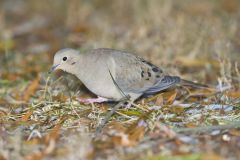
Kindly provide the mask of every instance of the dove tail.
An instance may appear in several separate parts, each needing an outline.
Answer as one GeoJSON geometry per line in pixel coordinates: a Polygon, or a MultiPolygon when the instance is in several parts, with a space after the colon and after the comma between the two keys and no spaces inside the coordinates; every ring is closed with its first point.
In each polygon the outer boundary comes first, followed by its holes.
{"type": "Polygon", "coordinates": [[[163,79],[162,79],[155,84],[155,85],[151,87],[143,93],[145,94],[143,95],[149,95],[154,94],[161,91],[169,88],[182,81],[181,80],[179,77],[175,76],[164,76],[163,79]]]}
{"type": "Polygon", "coordinates": [[[180,85],[184,86],[188,86],[196,88],[203,88],[201,89],[211,88],[207,85],[205,85],[203,84],[197,83],[190,81],[182,79],[181,78],[180,85]]]}

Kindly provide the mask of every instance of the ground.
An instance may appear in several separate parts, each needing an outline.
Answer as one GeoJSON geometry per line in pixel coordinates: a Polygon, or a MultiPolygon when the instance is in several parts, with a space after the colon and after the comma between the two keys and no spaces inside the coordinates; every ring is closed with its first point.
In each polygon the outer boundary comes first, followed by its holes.
{"type": "Polygon", "coordinates": [[[236,0],[204,0],[200,1],[194,0],[177,1],[171,0],[138,0],[126,1],[94,0],[90,1],[80,0],[57,0],[27,1],[1,0],[0,6],[0,159],[128,159],[147,159],[151,160],[160,159],[187,159],[191,160],[206,159],[240,159],[240,133],[240,9],[240,2],[236,0]],[[124,50],[137,54],[154,64],[162,67],[170,74],[211,86],[207,89],[203,89],[179,86],[153,96],[140,98],[132,108],[121,107],[110,119],[99,135],[94,135],[96,128],[115,104],[107,103],[88,105],[82,104],[77,101],[77,97],[93,97],[76,77],[62,72],[47,74],[51,66],[54,54],[57,50],[68,47],[76,48],[83,52],[89,49],[102,47],[124,50]]]}

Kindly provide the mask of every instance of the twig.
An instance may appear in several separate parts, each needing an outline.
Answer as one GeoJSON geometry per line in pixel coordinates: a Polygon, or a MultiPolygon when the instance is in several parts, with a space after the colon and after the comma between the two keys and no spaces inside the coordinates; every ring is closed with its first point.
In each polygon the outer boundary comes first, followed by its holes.
{"type": "Polygon", "coordinates": [[[133,103],[130,105],[134,106],[134,107],[146,112],[151,111],[149,109],[145,107],[145,109],[143,105],[143,107],[140,105],[138,105],[133,103]]]}
{"type": "Polygon", "coordinates": [[[194,134],[198,134],[211,132],[215,130],[223,130],[227,129],[240,128],[240,121],[236,121],[225,125],[221,125],[209,126],[200,127],[190,128],[173,128],[174,131],[179,133],[194,134]]]}
{"type": "Polygon", "coordinates": [[[46,101],[46,95],[48,87],[49,79],[50,81],[50,76],[48,75],[45,86],[44,91],[44,92],[43,96],[46,101]]]}
{"type": "Polygon", "coordinates": [[[114,112],[128,119],[132,119],[132,117],[120,112],[116,111],[114,112]]]}
{"type": "Polygon", "coordinates": [[[120,108],[123,104],[129,100],[129,97],[125,97],[111,109],[110,112],[108,112],[104,119],[97,128],[95,132],[95,138],[100,132],[101,134],[102,129],[109,120],[113,114],[114,114],[116,110],[120,108]]]}

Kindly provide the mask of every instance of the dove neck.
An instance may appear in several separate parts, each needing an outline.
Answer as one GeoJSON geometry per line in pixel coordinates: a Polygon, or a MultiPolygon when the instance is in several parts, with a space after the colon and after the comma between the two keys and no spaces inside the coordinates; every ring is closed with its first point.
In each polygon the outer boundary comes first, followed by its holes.
{"type": "Polygon", "coordinates": [[[81,77],[85,76],[86,75],[85,68],[88,66],[87,61],[87,56],[84,54],[79,54],[79,55],[76,65],[73,70],[73,74],[80,78],[81,77]]]}

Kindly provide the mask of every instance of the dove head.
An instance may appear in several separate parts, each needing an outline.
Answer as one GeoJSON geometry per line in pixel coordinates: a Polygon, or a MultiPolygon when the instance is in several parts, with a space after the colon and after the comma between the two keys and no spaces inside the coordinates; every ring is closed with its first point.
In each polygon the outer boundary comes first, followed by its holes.
{"type": "Polygon", "coordinates": [[[74,74],[75,68],[78,61],[79,61],[80,55],[78,50],[71,49],[69,48],[65,48],[67,49],[62,49],[57,52],[56,53],[54,57],[54,61],[53,65],[51,69],[51,72],[56,70],[58,69],[74,74]]]}

